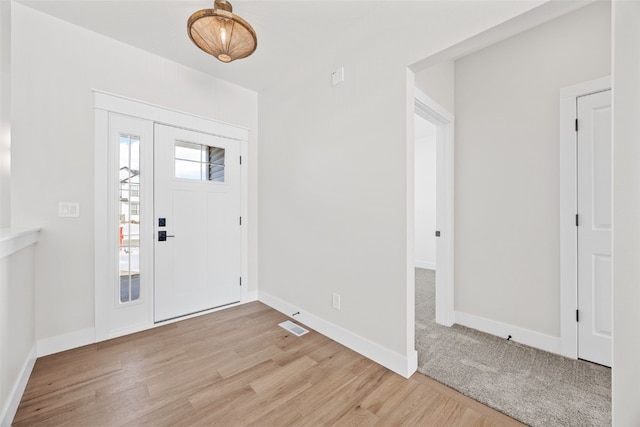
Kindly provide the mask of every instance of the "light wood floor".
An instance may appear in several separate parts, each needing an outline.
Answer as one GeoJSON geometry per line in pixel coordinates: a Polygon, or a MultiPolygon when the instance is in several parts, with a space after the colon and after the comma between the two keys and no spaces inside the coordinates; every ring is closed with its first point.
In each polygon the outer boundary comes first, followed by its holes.
{"type": "Polygon", "coordinates": [[[166,426],[214,425],[219,426],[253,425],[260,426],[398,425],[412,426],[517,426],[521,424],[450,389],[420,374],[415,374],[408,380],[313,331],[301,337],[295,337],[277,325],[287,317],[257,302],[164,326],[140,333],[72,350],[38,359],[14,420],[14,426],[52,425],[87,426],[153,425],[166,426]]]}

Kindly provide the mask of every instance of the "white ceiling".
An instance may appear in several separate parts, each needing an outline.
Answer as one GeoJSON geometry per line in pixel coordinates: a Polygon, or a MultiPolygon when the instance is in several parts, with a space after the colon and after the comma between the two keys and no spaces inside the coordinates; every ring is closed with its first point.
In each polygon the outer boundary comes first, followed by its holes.
{"type": "MultiPolygon", "coordinates": [[[[468,20],[467,27],[472,28],[479,20],[467,11],[501,10],[508,17],[510,9],[518,9],[520,4],[527,4],[534,9],[492,29],[423,60],[428,61],[459,57],[589,3],[594,0],[566,0],[562,1],[528,0],[503,1],[487,0],[458,1],[396,0],[231,0],[235,13],[249,22],[255,29],[258,37],[257,51],[248,58],[225,64],[198,49],[190,40],[187,34],[186,23],[190,15],[197,10],[213,7],[213,0],[15,0],[19,3],[69,22],[208,74],[259,92],[299,68],[301,63],[322,51],[344,48],[345,41],[354,37],[342,37],[349,34],[374,46],[387,42],[390,34],[401,33],[406,37],[411,37],[415,28],[421,28],[421,43],[429,44],[429,31],[447,33],[451,24],[437,17],[451,17],[445,14],[460,7],[468,12],[461,17],[468,20]],[[424,24],[430,16],[431,22],[424,24]]],[[[417,63],[416,71],[429,65],[417,63]]]]}
{"type": "Polygon", "coordinates": [[[265,87],[278,76],[281,70],[296,66],[301,57],[325,46],[339,44],[340,36],[350,23],[366,17],[381,1],[277,1],[265,0],[255,1],[232,0],[233,11],[251,24],[258,34],[258,48],[253,55],[245,59],[225,64],[199,50],[187,37],[186,22],[190,15],[197,10],[214,7],[212,0],[17,0],[22,4],[85,28],[209,74],[257,91],[265,87]]]}

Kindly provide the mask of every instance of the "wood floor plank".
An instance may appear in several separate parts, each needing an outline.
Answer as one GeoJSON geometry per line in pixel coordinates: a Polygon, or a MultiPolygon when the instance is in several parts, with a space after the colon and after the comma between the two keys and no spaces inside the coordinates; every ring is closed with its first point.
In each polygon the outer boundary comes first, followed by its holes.
{"type": "Polygon", "coordinates": [[[180,398],[168,402],[168,404],[155,408],[151,411],[126,420],[119,421],[117,425],[129,427],[150,426],[154,426],[158,427],[163,426],[177,426],[184,422],[185,414],[192,413],[193,408],[188,400],[184,398],[180,398]]]}
{"type": "Polygon", "coordinates": [[[225,361],[217,365],[217,372],[224,378],[228,378],[238,373],[257,365],[258,364],[270,360],[280,354],[282,351],[274,345],[270,345],[263,348],[256,350],[252,353],[241,356],[236,353],[236,357],[225,361]]]}
{"type": "Polygon", "coordinates": [[[236,418],[239,408],[244,408],[247,402],[254,402],[260,397],[249,385],[243,387],[221,396],[221,398],[215,401],[208,401],[208,403],[196,411],[186,415],[179,425],[190,426],[209,426],[218,425],[222,426],[235,425],[239,425],[239,423],[232,421],[236,418]]]}
{"type": "Polygon", "coordinates": [[[201,369],[210,360],[204,359],[199,359],[192,363],[185,363],[178,369],[167,370],[160,375],[155,376],[146,381],[146,385],[150,396],[155,398],[166,395],[172,395],[181,396],[185,394],[192,393],[220,380],[223,378],[216,369],[201,369]]]}
{"type": "Polygon", "coordinates": [[[440,398],[439,394],[431,393],[429,388],[423,385],[416,383],[412,380],[408,380],[405,386],[399,391],[395,404],[385,404],[376,414],[380,419],[380,425],[384,426],[391,425],[401,425],[409,419],[416,417],[422,413],[436,399],[440,398]]]}
{"type": "Polygon", "coordinates": [[[318,364],[307,356],[303,356],[286,365],[282,366],[273,372],[257,379],[251,382],[250,385],[258,394],[265,394],[270,392],[279,388],[282,382],[293,376],[301,377],[299,375],[318,364]]]}
{"type": "MultiPolygon", "coordinates": [[[[279,387],[267,394],[263,394],[254,402],[248,402],[242,407],[236,409],[235,414],[230,414],[226,421],[226,424],[236,423],[240,425],[245,425],[259,421],[267,414],[282,407],[285,404],[312,386],[301,377],[296,375],[286,379],[279,387]]],[[[221,422],[225,423],[224,418],[221,422]]]]}
{"type": "MultiPolygon", "coordinates": [[[[139,384],[139,385],[114,393],[109,392],[97,393],[96,400],[85,407],[79,408],[74,416],[74,421],[81,425],[107,426],[120,424],[126,420],[136,416],[142,408],[146,408],[151,400],[145,384],[139,384]]],[[[61,422],[66,417],[60,419],[61,422]]]]}
{"type": "Polygon", "coordinates": [[[272,359],[283,366],[288,364],[292,361],[297,359],[321,347],[329,341],[327,338],[316,332],[312,331],[302,337],[297,337],[281,328],[283,332],[273,343],[282,350],[282,354],[272,359]]]}
{"type": "Polygon", "coordinates": [[[388,417],[389,413],[394,410],[403,411],[411,401],[410,397],[419,393],[419,385],[416,381],[407,380],[394,373],[388,372],[385,379],[381,382],[381,386],[364,399],[362,405],[376,415],[381,419],[390,418],[394,420],[400,417],[401,413],[396,413],[395,417],[388,417]]]}
{"type": "Polygon", "coordinates": [[[359,405],[357,405],[348,412],[334,423],[333,426],[338,427],[366,426],[370,426],[378,424],[379,419],[376,415],[363,408],[359,405]]]}
{"type": "MultiPolygon", "coordinates": [[[[316,384],[332,382],[339,377],[343,376],[347,372],[351,373],[352,370],[362,358],[362,356],[352,351],[346,350],[343,346],[339,345],[338,349],[336,353],[330,354],[323,353],[325,357],[317,358],[317,350],[311,353],[309,357],[318,362],[318,369],[309,370],[302,375],[310,382],[316,384]]],[[[338,344],[331,341],[330,344],[338,344]]],[[[323,346],[324,350],[327,346],[323,346]]]]}
{"type": "Polygon", "coordinates": [[[193,407],[198,409],[220,400],[225,396],[238,390],[249,387],[250,382],[273,372],[280,367],[274,361],[267,361],[255,366],[250,370],[246,370],[230,378],[220,382],[212,384],[207,388],[191,393],[188,398],[193,407]]]}
{"type": "Polygon", "coordinates": [[[47,394],[45,398],[34,399],[21,402],[20,409],[14,418],[13,426],[26,426],[39,424],[44,425],[51,423],[54,418],[61,416],[66,416],[78,408],[85,407],[88,403],[96,401],[96,391],[81,389],[62,393],[47,394]]]}
{"type": "Polygon", "coordinates": [[[278,426],[294,426],[300,424],[302,417],[295,409],[286,404],[282,406],[274,409],[260,418],[245,425],[253,427],[278,426]]]}
{"type": "Polygon", "coordinates": [[[517,426],[524,427],[525,425],[513,419],[506,415],[470,398],[453,389],[442,384],[420,373],[415,373],[411,378],[411,379],[428,386],[434,390],[434,392],[444,395],[460,403],[465,407],[473,410],[482,416],[491,418],[492,424],[490,425],[503,426],[517,426]]]}
{"type": "MultiPolygon", "coordinates": [[[[454,420],[461,418],[464,409],[459,403],[444,396],[436,395],[429,404],[417,406],[414,410],[409,412],[403,417],[401,422],[406,425],[438,425],[443,426],[453,424],[454,420]]],[[[426,389],[425,393],[432,393],[432,389],[426,389]]]]}
{"type": "Polygon", "coordinates": [[[469,426],[522,426],[517,422],[418,373],[407,380],[312,330],[298,338],[277,325],[287,317],[261,303],[255,302],[38,359],[13,422],[13,426],[199,426],[380,426],[388,425],[469,426]]]}
{"type": "Polygon", "coordinates": [[[377,387],[385,373],[386,369],[376,364],[372,364],[368,370],[363,371],[361,375],[357,376],[335,392],[329,394],[330,399],[325,399],[324,404],[318,407],[306,416],[302,425],[308,426],[327,425],[332,425],[345,415],[367,395],[377,387]]]}
{"type": "Polygon", "coordinates": [[[404,397],[417,387],[417,383],[409,381],[392,372],[388,371],[384,376],[379,387],[363,399],[361,403],[362,407],[379,416],[382,416],[392,408],[398,405],[404,397]]]}

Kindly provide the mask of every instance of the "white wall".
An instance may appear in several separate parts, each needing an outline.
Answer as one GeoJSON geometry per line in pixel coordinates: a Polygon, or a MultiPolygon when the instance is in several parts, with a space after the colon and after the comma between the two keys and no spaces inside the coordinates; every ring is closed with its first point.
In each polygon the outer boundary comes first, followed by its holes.
{"type": "Polygon", "coordinates": [[[340,42],[327,52],[318,51],[294,70],[283,70],[282,81],[260,94],[259,103],[260,113],[259,216],[260,290],[289,303],[301,312],[300,321],[309,313],[408,359],[414,349],[413,330],[413,200],[413,165],[406,164],[409,158],[413,164],[413,124],[408,128],[408,110],[413,115],[413,80],[407,76],[407,66],[530,8],[538,3],[520,2],[403,2],[402,20],[389,20],[388,16],[397,16],[398,10],[394,2],[383,2],[375,6],[366,18],[355,23],[352,31],[341,35],[340,42]],[[330,87],[330,74],[339,66],[345,66],[345,82],[335,87],[330,87]],[[342,294],[342,310],[331,308],[331,292],[342,294]]]}
{"type": "Polygon", "coordinates": [[[415,72],[415,83],[416,87],[426,94],[437,103],[449,112],[454,112],[455,67],[455,60],[443,60],[441,62],[421,71],[415,72]]]}
{"type": "Polygon", "coordinates": [[[0,4],[0,228],[6,227],[10,227],[10,80],[10,24],[11,2],[2,1],[0,4]]]}
{"type": "Polygon", "coordinates": [[[456,128],[455,185],[455,307],[458,311],[556,337],[560,335],[559,236],[559,154],[558,109],[560,88],[607,75],[611,72],[610,3],[598,2],[460,59],[455,63],[455,106],[456,128]]]}
{"type": "Polygon", "coordinates": [[[41,226],[42,230],[37,250],[35,276],[36,338],[43,339],[94,327],[93,246],[94,221],[93,160],[94,155],[93,110],[93,88],[251,128],[249,163],[251,168],[249,188],[250,242],[253,246],[250,273],[247,282],[252,290],[256,289],[256,217],[257,94],[41,13],[14,2],[12,13],[12,194],[11,192],[13,226],[41,226]],[[58,201],[80,201],[80,218],[57,218],[58,201]]]}
{"type": "Polygon", "coordinates": [[[416,115],[415,120],[416,136],[414,157],[415,161],[415,218],[414,223],[415,243],[415,266],[421,268],[436,269],[436,239],[435,235],[436,225],[436,147],[437,127],[426,120],[416,115]]]}
{"type": "Polygon", "coordinates": [[[613,3],[614,18],[613,95],[614,125],[613,171],[613,341],[612,395],[613,409],[613,426],[640,426],[640,407],[637,400],[640,395],[640,337],[638,330],[640,323],[640,271],[638,267],[640,256],[640,154],[640,131],[637,124],[640,113],[640,27],[640,2],[617,1],[613,3]]]}

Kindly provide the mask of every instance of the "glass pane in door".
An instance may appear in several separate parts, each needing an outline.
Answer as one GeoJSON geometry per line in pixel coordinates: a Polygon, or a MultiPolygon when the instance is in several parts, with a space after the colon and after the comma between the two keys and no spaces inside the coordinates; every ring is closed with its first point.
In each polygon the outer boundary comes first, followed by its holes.
{"type": "Polygon", "coordinates": [[[119,210],[120,215],[119,228],[119,303],[126,303],[138,300],[140,296],[140,138],[135,136],[121,134],[119,141],[120,145],[119,162],[119,189],[120,193],[119,210]]]}

